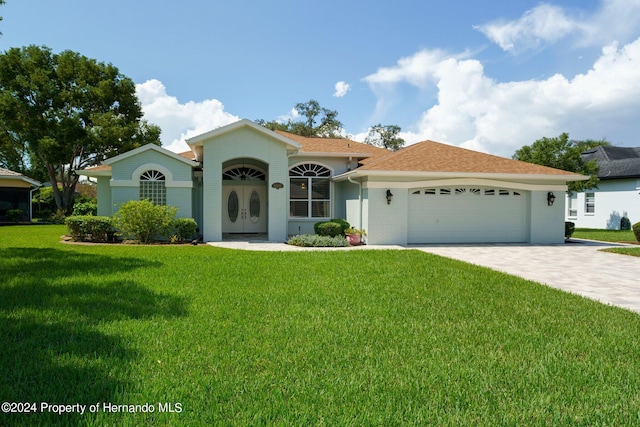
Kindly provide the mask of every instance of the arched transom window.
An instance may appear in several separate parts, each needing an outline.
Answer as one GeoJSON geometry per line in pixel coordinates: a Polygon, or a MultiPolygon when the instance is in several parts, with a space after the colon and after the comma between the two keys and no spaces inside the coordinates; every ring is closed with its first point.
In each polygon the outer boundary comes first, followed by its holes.
{"type": "Polygon", "coordinates": [[[331,171],[327,168],[321,165],[313,163],[306,163],[292,167],[289,172],[290,180],[290,217],[295,218],[329,218],[331,214],[331,196],[330,183],[331,171]]]}
{"type": "Polygon", "coordinates": [[[265,181],[265,173],[255,168],[243,166],[236,166],[228,169],[223,172],[223,180],[245,181],[265,181]]]}
{"type": "Polygon", "coordinates": [[[166,205],[166,198],[165,175],[158,171],[154,170],[146,170],[140,177],[139,196],[140,200],[147,199],[158,205],[166,205]]]}

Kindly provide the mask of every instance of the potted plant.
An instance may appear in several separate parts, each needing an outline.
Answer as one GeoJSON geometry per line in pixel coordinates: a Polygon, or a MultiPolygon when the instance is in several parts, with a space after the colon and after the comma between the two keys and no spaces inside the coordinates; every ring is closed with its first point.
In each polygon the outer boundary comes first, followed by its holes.
{"type": "Polygon", "coordinates": [[[345,234],[348,242],[353,246],[362,244],[361,243],[362,237],[366,235],[366,231],[363,229],[358,229],[350,227],[345,230],[345,234]]]}

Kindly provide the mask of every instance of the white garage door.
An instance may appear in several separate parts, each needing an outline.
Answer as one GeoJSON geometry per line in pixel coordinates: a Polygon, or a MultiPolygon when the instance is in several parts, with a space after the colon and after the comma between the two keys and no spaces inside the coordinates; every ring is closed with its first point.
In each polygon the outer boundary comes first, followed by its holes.
{"type": "Polygon", "coordinates": [[[408,243],[480,243],[503,242],[527,242],[529,223],[527,212],[527,192],[495,188],[467,187],[452,187],[450,188],[429,188],[409,191],[408,236],[408,243]]]}

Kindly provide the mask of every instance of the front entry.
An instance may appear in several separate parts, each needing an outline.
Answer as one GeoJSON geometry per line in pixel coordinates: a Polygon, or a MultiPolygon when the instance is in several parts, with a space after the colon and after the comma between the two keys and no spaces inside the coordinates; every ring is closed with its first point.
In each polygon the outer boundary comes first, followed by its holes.
{"type": "Polygon", "coordinates": [[[266,185],[261,185],[256,183],[252,183],[248,185],[237,184],[223,185],[223,189],[222,218],[223,218],[222,229],[223,233],[267,233],[267,226],[266,185]]]}

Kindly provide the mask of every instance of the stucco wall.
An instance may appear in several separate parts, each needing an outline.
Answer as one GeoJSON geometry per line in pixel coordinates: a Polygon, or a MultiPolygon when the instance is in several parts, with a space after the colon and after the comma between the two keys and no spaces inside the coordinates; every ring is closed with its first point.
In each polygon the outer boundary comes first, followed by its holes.
{"type": "Polygon", "coordinates": [[[386,189],[382,188],[370,188],[367,190],[368,202],[368,226],[367,230],[368,235],[367,240],[368,244],[406,244],[407,240],[407,225],[408,191],[405,189],[391,189],[393,196],[391,203],[387,205],[386,194],[386,189]]]}
{"type": "MultiPolygon", "coordinates": [[[[112,176],[110,181],[111,195],[111,214],[118,210],[121,204],[131,200],[139,200],[139,182],[140,174],[148,170],[157,170],[165,175],[166,201],[167,205],[178,207],[177,217],[192,217],[192,167],[188,164],[162,153],[152,150],[148,150],[125,158],[112,164],[112,176]]],[[[99,206],[100,212],[106,212],[106,207],[99,206]]]]}
{"type": "Polygon", "coordinates": [[[270,241],[285,241],[287,233],[287,219],[288,211],[287,202],[289,189],[288,176],[288,164],[287,153],[285,144],[251,128],[244,127],[203,142],[203,183],[204,187],[203,200],[204,211],[202,228],[205,240],[214,241],[220,241],[222,237],[222,165],[229,160],[247,158],[255,159],[267,164],[268,220],[267,230],[270,241]],[[274,182],[282,183],[285,187],[278,189],[271,187],[274,182]]]}
{"type": "Polygon", "coordinates": [[[113,208],[112,195],[112,191],[110,185],[110,177],[97,177],[97,215],[104,216],[111,216],[114,212],[113,208]]]}
{"type": "Polygon", "coordinates": [[[577,216],[568,216],[568,208],[565,210],[566,220],[575,223],[576,227],[585,228],[610,229],[619,229],[620,224],[620,220],[623,216],[627,216],[632,224],[640,221],[640,180],[633,178],[631,179],[609,180],[601,180],[598,184],[599,189],[587,190],[587,192],[594,192],[595,202],[594,214],[589,214],[585,213],[585,192],[577,193],[577,216]]]}
{"type": "Polygon", "coordinates": [[[547,191],[532,191],[530,194],[530,210],[531,214],[530,229],[530,243],[537,244],[556,244],[564,242],[564,198],[561,193],[555,192],[556,198],[553,206],[548,206],[547,199],[547,191]]]}

